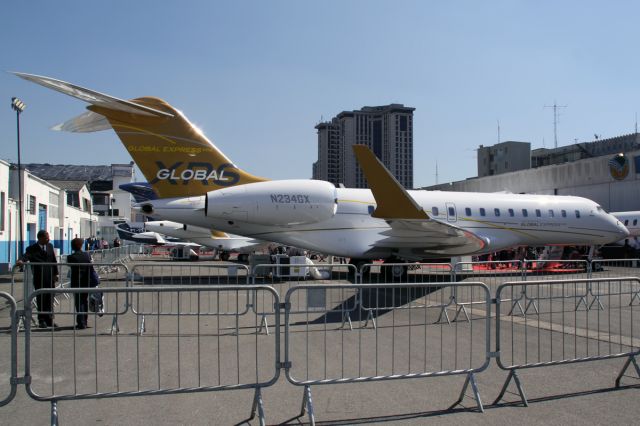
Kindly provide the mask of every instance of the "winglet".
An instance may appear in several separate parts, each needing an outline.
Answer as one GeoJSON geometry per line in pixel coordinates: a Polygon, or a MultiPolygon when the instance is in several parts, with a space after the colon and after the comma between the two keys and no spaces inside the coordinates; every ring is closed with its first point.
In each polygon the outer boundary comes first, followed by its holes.
{"type": "Polygon", "coordinates": [[[371,216],[384,219],[430,219],[427,214],[413,199],[406,190],[379,160],[367,146],[363,145],[353,145],[353,149],[359,164],[363,171],[377,204],[376,210],[371,216]]]}

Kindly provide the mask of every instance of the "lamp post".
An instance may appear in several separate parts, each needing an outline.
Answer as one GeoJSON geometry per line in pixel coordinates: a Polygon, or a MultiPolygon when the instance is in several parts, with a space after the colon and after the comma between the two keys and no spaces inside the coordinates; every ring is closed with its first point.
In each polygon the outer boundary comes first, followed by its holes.
{"type": "Polygon", "coordinates": [[[16,111],[17,129],[17,158],[18,162],[19,202],[19,216],[18,214],[19,222],[19,252],[18,256],[22,256],[24,252],[23,243],[23,204],[21,166],[21,158],[20,135],[20,115],[26,107],[26,104],[16,97],[13,97],[11,105],[12,109],[16,111]]]}

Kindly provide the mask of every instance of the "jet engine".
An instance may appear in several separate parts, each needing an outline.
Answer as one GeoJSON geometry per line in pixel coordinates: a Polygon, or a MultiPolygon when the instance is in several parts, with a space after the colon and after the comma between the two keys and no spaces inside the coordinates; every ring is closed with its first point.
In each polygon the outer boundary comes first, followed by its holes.
{"type": "Polygon", "coordinates": [[[231,187],[209,192],[205,197],[205,215],[212,218],[264,225],[284,226],[316,223],[329,219],[335,215],[337,207],[337,199],[336,188],[328,182],[315,180],[287,180],[259,182],[231,187]]]}

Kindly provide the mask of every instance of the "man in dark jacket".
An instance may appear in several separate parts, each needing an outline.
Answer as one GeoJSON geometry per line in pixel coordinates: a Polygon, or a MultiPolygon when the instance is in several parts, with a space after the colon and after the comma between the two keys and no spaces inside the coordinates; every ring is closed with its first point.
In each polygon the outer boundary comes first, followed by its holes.
{"type": "MultiPolygon", "coordinates": [[[[70,282],[71,288],[85,288],[91,286],[90,279],[91,273],[93,269],[91,257],[88,253],[82,251],[83,240],[79,238],[75,238],[71,242],[73,253],[67,256],[67,262],[70,264],[84,264],[82,265],[74,265],[70,267],[71,271],[71,278],[70,282]]],[[[74,293],[76,316],[76,329],[83,329],[87,328],[88,310],[88,293],[74,293]]]]}
{"type": "MultiPolygon", "coordinates": [[[[31,263],[30,267],[33,278],[33,285],[36,290],[45,288],[55,288],[55,284],[58,279],[57,259],[47,231],[41,229],[37,234],[37,242],[27,248],[24,255],[17,263],[18,266],[23,265],[26,261],[31,263]],[[38,263],[48,263],[48,265],[35,265],[38,263]]],[[[37,297],[38,313],[39,328],[58,327],[53,321],[52,294],[42,294],[37,297]]]]}

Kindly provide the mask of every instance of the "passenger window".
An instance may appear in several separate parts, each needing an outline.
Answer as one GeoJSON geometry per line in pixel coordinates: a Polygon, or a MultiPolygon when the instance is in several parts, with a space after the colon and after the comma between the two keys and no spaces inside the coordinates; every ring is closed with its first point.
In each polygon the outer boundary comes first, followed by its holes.
{"type": "Polygon", "coordinates": [[[501,216],[500,215],[500,209],[496,208],[494,208],[494,215],[497,217],[501,216]]]}
{"type": "Polygon", "coordinates": [[[485,208],[480,208],[479,211],[480,211],[480,215],[482,216],[486,216],[486,213],[485,208]]]}
{"type": "Polygon", "coordinates": [[[439,214],[439,210],[436,206],[432,207],[432,213],[434,216],[438,216],[439,214]]]}
{"type": "Polygon", "coordinates": [[[469,207],[465,208],[465,212],[466,216],[471,216],[471,208],[467,208],[469,207]]]}
{"type": "Polygon", "coordinates": [[[508,212],[510,217],[514,217],[515,214],[513,209],[509,208],[511,209],[508,209],[508,212]]]}
{"type": "Polygon", "coordinates": [[[637,219],[634,219],[633,222],[633,226],[636,226],[637,224],[637,219]]]}
{"type": "Polygon", "coordinates": [[[541,217],[541,213],[540,209],[536,209],[535,211],[536,215],[536,217],[541,217]]]}
{"type": "Polygon", "coordinates": [[[567,217],[567,213],[566,210],[561,210],[561,216],[563,217],[567,217]]]}
{"type": "Polygon", "coordinates": [[[449,207],[448,209],[448,213],[450,217],[454,217],[456,216],[455,213],[455,209],[453,207],[449,207]]]}
{"type": "Polygon", "coordinates": [[[368,206],[368,211],[369,215],[372,215],[374,213],[375,207],[371,205],[368,206]]]}
{"type": "Polygon", "coordinates": [[[522,209],[522,213],[523,217],[528,217],[528,210],[526,209],[522,209]]]}
{"type": "Polygon", "coordinates": [[[576,218],[580,218],[580,212],[579,210],[575,210],[575,214],[576,218]]]}
{"type": "Polygon", "coordinates": [[[554,215],[554,211],[550,209],[549,211],[548,209],[549,217],[552,217],[553,219],[554,215]]]}
{"type": "Polygon", "coordinates": [[[625,219],[624,225],[627,226],[628,226],[629,222],[628,218],[626,221],[625,219]]]}

